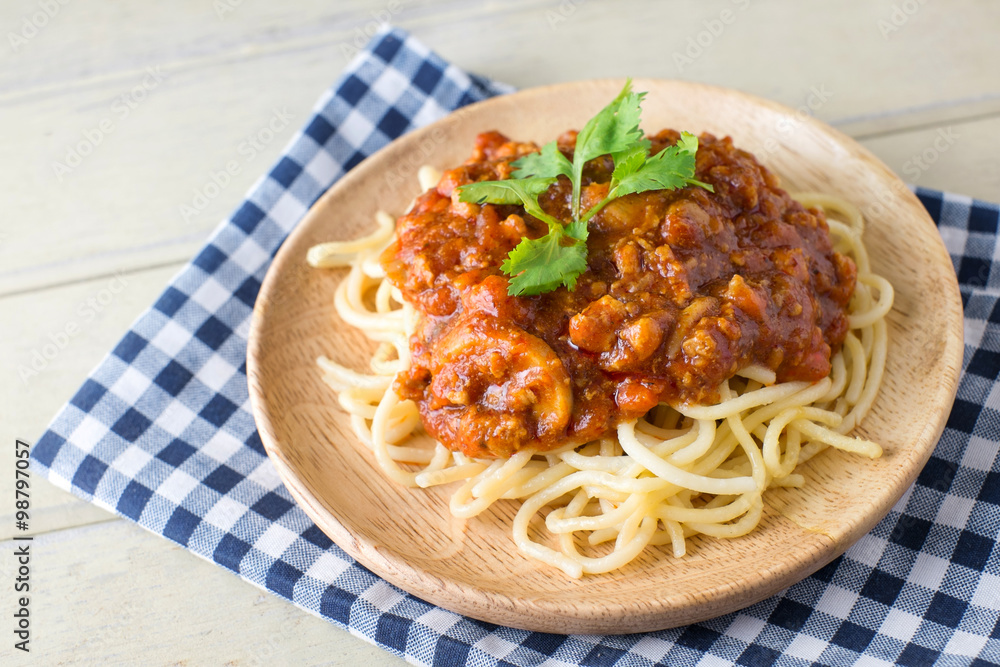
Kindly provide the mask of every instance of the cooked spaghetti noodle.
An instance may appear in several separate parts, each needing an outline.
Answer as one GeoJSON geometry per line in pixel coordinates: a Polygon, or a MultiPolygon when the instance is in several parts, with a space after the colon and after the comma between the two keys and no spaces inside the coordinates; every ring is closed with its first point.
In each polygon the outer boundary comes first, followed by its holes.
{"type": "MultiPolygon", "coordinates": [[[[623,568],[650,545],[668,545],[674,557],[685,556],[687,538],[699,534],[730,539],[750,532],[760,521],[764,491],[774,486],[800,487],[805,481],[795,468],[830,446],[871,458],[882,455],[879,445],[849,434],[871,408],[883,375],[887,348],[886,316],[892,305],[893,289],[885,279],[873,273],[861,240],[864,222],[856,207],[835,196],[807,193],[795,197],[805,206],[825,209],[836,250],[854,259],[858,270],[857,284],[848,313],[849,330],[842,348],[831,358],[832,373],[820,382],[776,382],[775,372],[760,366],[748,366],[719,387],[720,401],[714,405],[659,405],[642,418],[619,423],[616,435],[538,453],[527,447],[504,459],[476,459],[448,449],[425,433],[416,403],[400,399],[392,388],[395,376],[410,366],[409,340],[418,314],[387,279],[378,257],[393,239],[393,218],[380,211],[377,231],[361,240],[318,245],[310,250],[307,261],[317,267],[350,267],[336,292],[335,307],[341,319],[379,343],[366,375],[321,357],[318,361],[326,382],[335,390],[359,440],[372,451],[380,469],[395,482],[417,488],[455,484],[449,507],[456,517],[474,517],[502,499],[521,502],[512,526],[515,545],[528,556],[557,567],[573,578],[623,568]]],[[[422,189],[433,187],[440,175],[426,167],[419,174],[422,189]]]]}

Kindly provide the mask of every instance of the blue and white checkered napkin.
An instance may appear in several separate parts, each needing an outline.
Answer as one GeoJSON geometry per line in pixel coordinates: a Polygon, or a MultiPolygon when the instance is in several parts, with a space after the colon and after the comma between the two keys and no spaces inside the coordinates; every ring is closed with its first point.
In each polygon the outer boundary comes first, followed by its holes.
{"type": "Polygon", "coordinates": [[[294,504],[264,452],[251,415],[245,370],[246,334],[254,300],[274,252],[310,205],[344,172],[398,136],[465,105],[511,89],[460,71],[400,30],[381,32],[319,102],[307,126],[294,138],[277,164],[92,374],[32,449],[34,467],[56,484],[155,531],[297,605],[420,665],[537,665],[801,665],[810,664],[992,665],[1000,662],[1000,480],[1000,382],[1000,274],[997,206],[924,190],[918,194],[942,230],[961,282],[966,316],[965,372],[946,432],[915,485],[879,525],[839,559],[779,595],[737,613],[689,627],[638,635],[570,636],[526,632],[475,621],[430,605],[380,580],[336,547],[294,504]]]}

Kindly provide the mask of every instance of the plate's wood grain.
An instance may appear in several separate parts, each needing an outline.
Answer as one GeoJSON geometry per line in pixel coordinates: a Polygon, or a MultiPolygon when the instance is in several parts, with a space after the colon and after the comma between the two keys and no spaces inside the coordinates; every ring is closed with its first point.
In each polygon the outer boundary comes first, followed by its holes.
{"type": "Polygon", "coordinates": [[[962,311],[952,264],[933,224],[918,201],[884,165],[846,136],[781,106],[733,91],[675,81],[639,80],[635,88],[648,91],[643,126],[651,132],[666,127],[731,135],[738,146],[752,151],[792,189],[838,193],[858,205],[868,218],[867,244],[877,271],[894,283],[897,297],[890,319],[890,345],[885,384],[861,431],[884,446],[885,455],[874,462],[829,451],[806,466],[807,488],[767,492],[765,516],[756,532],[736,540],[693,539],[689,555],[679,561],[654,548],[620,572],[570,581],[557,570],[528,561],[516,551],[508,532],[515,505],[503,503],[471,521],[454,519],[447,510],[447,491],[402,489],[380,475],[366,449],[354,437],[330,390],[322,383],[314,361],[321,353],[362,369],[373,348],[362,335],[339,322],[331,304],[339,275],[308,269],[303,258],[308,247],[322,241],[356,237],[372,227],[375,210],[402,211],[417,191],[415,172],[424,163],[445,167],[464,161],[476,133],[496,128],[515,138],[546,142],[569,127],[579,127],[620,89],[621,81],[590,81],[529,90],[469,107],[434,125],[407,135],[357,167],[322,197],[280,250],[258,297],[248,351],[250,392],[261,437],[288,489],[320,527],[346,551],[387,580],[431,602],[490,622],[547,632],[637,632],[693,622],[738,609],[777,592],[829,562],[875,525],[914,480],[943,428],[957,385],[962,353],[962,311]]]}

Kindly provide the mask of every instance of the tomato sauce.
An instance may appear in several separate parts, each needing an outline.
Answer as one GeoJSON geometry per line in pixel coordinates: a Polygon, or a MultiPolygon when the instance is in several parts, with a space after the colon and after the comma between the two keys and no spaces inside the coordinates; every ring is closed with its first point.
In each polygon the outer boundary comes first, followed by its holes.
{"type": "MultiPolygon", "coordinates": [[[[455,190],[464,183],[509,178],[512,161],[539,148],[490,131],[478,136],[470,160],[444,174],[437,187],[426,191],[397,223],[397,238],[381,259],[389,278],[421,315],[411,340],[412,366],[396,380],[395,389],[402,398],[416,401],[426,430],[450,449],[478,457],[507,457],[524,446],[543,451],[571,442],[582,443],[610,433],[622,421],[639,417],[658,404],[709,404],[719,401],[718,386],[741,369],[755,364],[775,371],[778,381],[817,381],[829,375],[831,353],[840,347],[847,332],[846,309],[857,279],[853,260],[833,250],[824,214],[803,207],[780,188],[778,179],[727,137],[700,136],[695,178],[714,186],[714,194],[698,187],[633,194],[612,201],[589,222],[588,271],[581,275],[573,292],[563,288],[539,296],[511,297],[500,264],[523,237],[541,238],[548,228],[520,206],[461,203],[455,190]]],[[[604,199],[613,167],[610,156],[587,163],[582,191],[583,210],[604,199]]],[[[546,213],[570,220],[571,184],[562,176],[539,200],[546,213]]],[[[652,154],[680,139],[677,131],[665,130],[650,138],[652,154]]],[[[558,139],[559,148],[571,159],[576,134],[568,131],[558,139]]]]}

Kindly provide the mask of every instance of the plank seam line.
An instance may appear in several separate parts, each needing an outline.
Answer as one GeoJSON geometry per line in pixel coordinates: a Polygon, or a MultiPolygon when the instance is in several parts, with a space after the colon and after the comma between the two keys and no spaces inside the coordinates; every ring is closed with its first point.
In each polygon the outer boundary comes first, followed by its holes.
{"type": "Polygon", "coordinates": [[[905,107],[841,118],[827,121],[832,126],[848,125],[899,116],[903,116],[963,106],[967,105],[1000,100],[1000,92],[972,96],[905,107]]]}
{"type": "Polygon", "coordinates": [[[937,121],[919,123],[914,125],[875,131],[853,135],[852,138],[859,140],[871,139],[896,135],[923,130],[940,128],[946,125],[961,125],[988,119],[1000,117],[1000,109],[992,112],[987,112],[965,116],[956,117],[943,122],[937,121]]]}
{"type": "MultiPolygon", "coordinates": [[[[25,295],[33,293],[75,285],[115,276],[120,272],[102,272],[102,273],[32,286],[0,293],[0,299],[25,295]]],[[[131,277],[137,275],[173,266],[180,268],[189,263],[190,258],[170,260],[151,265],[144,266],[121,272],[131,277]]]]}

